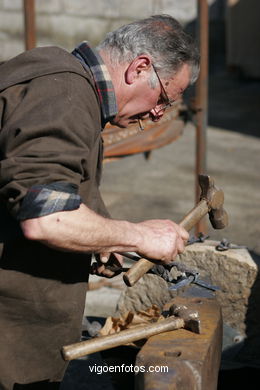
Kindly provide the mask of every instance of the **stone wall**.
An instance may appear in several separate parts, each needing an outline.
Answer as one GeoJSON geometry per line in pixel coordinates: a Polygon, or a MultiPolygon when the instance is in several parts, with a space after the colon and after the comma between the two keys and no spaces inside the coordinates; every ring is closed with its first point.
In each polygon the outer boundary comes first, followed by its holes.
{"type": "MultiPolygon", "coordinates": [[[[175,17],[184,24],[188,23],[196,18],[197,10],[197,0],[147,0],[143,1],[137,0],[50,0],[35,0],[37,39],[37,46],[50,45],[57,45],[70,50],[78,43],[83,40],[88,40],[94,45],[103,37],[106,32],[110,31],[127,22],[154,14],[161,13],[167,13],[175,17]]],[[[5,60],[23,51],[24,49],[24,30],[23,7],[23,0],[0,0],[0,60],[5,60]]],[[[223,7],[224,0],[208,0],[212,10],[211,17],[217,17],[221,11],[223,7]]]]}

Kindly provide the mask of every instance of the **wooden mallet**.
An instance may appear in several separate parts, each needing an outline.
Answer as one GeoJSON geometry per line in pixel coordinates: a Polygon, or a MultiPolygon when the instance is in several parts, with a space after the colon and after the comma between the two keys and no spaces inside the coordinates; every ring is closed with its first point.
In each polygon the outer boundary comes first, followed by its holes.
{"type": "Polygon", "coordinates": [[[175,305],[175,304],[170,307],[169,312],[170,316],[169,317],[154,323],[136,326],[134,328],[123,330],[117,333],[99,337],[62,347],[62,357],[67,361],[79,358],[89,354],[120,346],[139,340],[148,338],[151,336],[161,333],[175,330],[183,328],[190,330],[196,333],[200,333],[200,321],[198,312],[190,309],[184,305],[175,305]]]}

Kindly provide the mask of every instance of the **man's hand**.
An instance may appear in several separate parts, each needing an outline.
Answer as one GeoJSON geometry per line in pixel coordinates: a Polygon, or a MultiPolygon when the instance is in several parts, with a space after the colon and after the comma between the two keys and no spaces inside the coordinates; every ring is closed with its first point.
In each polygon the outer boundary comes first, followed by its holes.
{"type": "Polygon", "coordinates": [[[121,273],[122,271],[123,262],[123,258],[124,257],[119,254],[115,253],[103,253],[99,254],[95,254],[96,262],[92,264],[91,269],[91,273],[96,275],[105,277],[107,278],[111,278],[121,273]]]}
{"type": "Polygon", "coordinates": [[[172,262],[176,256],[184,251],[185,245],[189,237],[189,235],[187,231],[177,224],[169,220],[148,220],[138,224],[138,228],[140,229],[140,241],[138,247],[138,252],[141,256],[152,259],[159,260],[166,264],[172,262]]]}

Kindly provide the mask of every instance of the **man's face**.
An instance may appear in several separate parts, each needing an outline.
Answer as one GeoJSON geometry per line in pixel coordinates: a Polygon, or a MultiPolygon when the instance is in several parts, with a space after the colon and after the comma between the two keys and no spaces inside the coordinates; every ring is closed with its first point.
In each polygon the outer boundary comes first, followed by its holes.
{"type": "Polygon", "coordinates": [[[159,78],[157,73],[159,81],[154,89],[152,88],[149,80],[152,76],[152,72],[155,72],[153,67],[139,80],[131,86],[132,90],[127,99],[122,98],[118,106],[119,110],[118,113],[111,123],[121,127],[127,127],[129,124],[138,122],[138,119],[144,119],[150,117],[151,120],[156,121],[160,120],[164,113],[163,108],[166,102],[167,96],[170,102],[172,102],[179,99],[189,84],[190,78],[190,67],[188,64],[184,64],[176,74],[167,80],[159,78]]]}

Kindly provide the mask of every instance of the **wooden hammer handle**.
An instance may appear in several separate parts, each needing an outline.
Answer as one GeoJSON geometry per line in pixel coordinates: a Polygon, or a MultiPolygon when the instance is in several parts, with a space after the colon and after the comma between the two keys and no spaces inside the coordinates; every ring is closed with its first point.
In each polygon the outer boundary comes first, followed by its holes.
{"type": "MultiPolygon", "coordinates": [[[[134,285],[143,275],[153,267],[156,262],[152,262],[144,258],[141,258],[124,274],[123,278],[126,285],[130,287],[134,285]]],[[[188,231],[197,224],[198,221],[208,213],[209,207],[206,200],[203,199],[183,218],[179,225],[188,231]]]]}
{"type": "Polygon", "coordinates": [[[96,352],[123,345],[128,343],[146,338],[164,332],[184,328],[185,324],[184,319],[171,316],[171,317],[165,319],[156,323],[137,326],[134,328],[121,331],[121,332],[84,341],[66,346],[62,347],[62,353],[64,360],[69,361],[96,352]]]}

